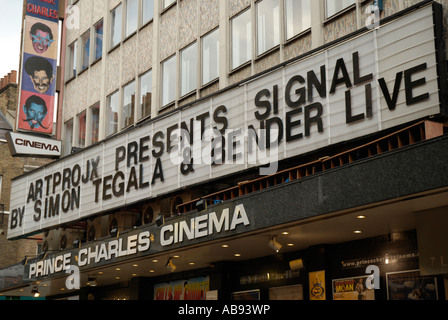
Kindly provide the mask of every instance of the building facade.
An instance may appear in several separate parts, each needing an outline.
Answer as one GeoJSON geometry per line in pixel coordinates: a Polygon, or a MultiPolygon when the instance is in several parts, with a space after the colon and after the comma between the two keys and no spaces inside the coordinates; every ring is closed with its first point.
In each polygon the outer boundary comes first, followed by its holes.
{"type": "Polygon", "coordinates": [[[357,1],[263,0],[259,1],[181,0],[68,1],[62,27],[61,64],[57,138],[63,140],[63,158],[14,180],[8,236],[12,240],[43,231],[43,245],[46,255],[15,267],[17,282],[3,286],[4,295],[27,295],[36,287],[46,298],[181,300],[219,299],[368,300],[426,299],[445,300],[447,284],[445,233],[448,183],[445,158],[447,139],[446,21],[448,1],[357,1]],[[72,285],[65,280],[72,271],[72,285]]]}

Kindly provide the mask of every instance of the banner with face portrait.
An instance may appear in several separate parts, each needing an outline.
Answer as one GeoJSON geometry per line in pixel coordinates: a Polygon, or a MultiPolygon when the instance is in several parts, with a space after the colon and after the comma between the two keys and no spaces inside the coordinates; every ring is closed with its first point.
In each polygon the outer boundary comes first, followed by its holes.
{"type": "Polygon", "coordinates": [[[53,133],[53,122],[55,111],[55,102],[58,46],[59,29],[58,24],[58,10],[59,4],[58,0],[51,1],[27,0],[26,7],[26,12],[24,24],[22,60],[21,69],[20,95],[17,113],[17,118],[16,127],[18,131],[24,131],[52,135],[53,133]]]}

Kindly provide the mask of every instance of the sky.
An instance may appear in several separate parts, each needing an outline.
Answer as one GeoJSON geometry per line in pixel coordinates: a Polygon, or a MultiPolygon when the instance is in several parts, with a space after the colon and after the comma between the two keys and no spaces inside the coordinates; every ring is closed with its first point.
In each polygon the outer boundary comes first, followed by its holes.
{"type": "Polygon", "coordinates": [[[0,0],[0,46],[1,50],[0,57],[0,78],[2,78],[13,70],[18,71],[20,60],[21,31],[22,21],[21,22],[22,14],[22,6],[23,2],[20,0],[0,0]]]}

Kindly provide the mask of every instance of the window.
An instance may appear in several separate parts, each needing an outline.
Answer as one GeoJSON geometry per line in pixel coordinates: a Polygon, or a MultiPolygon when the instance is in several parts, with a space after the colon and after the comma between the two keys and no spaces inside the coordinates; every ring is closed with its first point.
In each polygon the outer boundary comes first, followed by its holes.
{"type": "Polygon", "coordinates": [[[286,39],[290,39],[301,32],[310,28],[311,26],[311,10],[310,8],[311,4],[311,0],[286,0],[285,5],[285,12],[286,34],[286,39]]]}
{"type": "Polygon", "coordinates": [[[172,4],[176,2],[176,0],[163,0],[163,9],[166,9],[167,8],[172,4]]]}
{"type": "Polygon", "coordinates": [[[84,33],[81,37],[83,51],[82,52],[82,70],[86,69],[89,65],[90,51],[90,28],[88,31],[84,33]]]}
{"type": "Polygon", "coordinates": [[[78,122],[78,139],[77,141],[78,147],[85,147],[86,139],[86,111],[84,111],[77,116],[78,122]]]}
{"type": "Polygon", "coordinates": [[[70,44],[69,47],[69,58],[68,60],[69,64],[67,69],[68,71],[68,75],[67,73],[68,78],[71,78],[76,76],[77,72],[77,40],[70,44]]]}
{"type": "Polygon", "coordinates": [[[144,24],[152,20],[154,16],[154,0],[143,0],[142,3],[142,24],[144,24]]]}
{"type": "Polygon", "coordinates": [[[95,61],[101,58],[102,57],[103,41],[103,21],[102,19],[97,23],[96,23],[94,27],[95,37],[95,53],[94,51],[95,57],[95,61]]]}
{"type": "Polygon", "coordinates": [[[116,45],[120,43],[121,39],[122,25],[122,9],[121,4],[115,8],[111,13],[111,48],[115,47],[116,45]]]}
{"type": "Polygon", "coordinates": [[[118,130],[118,123],[119,101],[119,92],[117,91],[111,95],[107,98],[108,114],[109,123],[107,125],[107,135],[111,135],[117,132],[118,130]]]}
{"type": "Polygon", "coordinates": [[[137,30],[138,20],[138,0],[127,0],[126,5],[126,38],[137,30]]]}
{"type": "Polygon", "coordinates": [[[152,71],[148,71],[147,73],[143,74],[140,78],[139,84],[140,86],[139,90],[140,96],[139,100],[140,118],[143,118],[151,115],[151,109],[152,87],[152,71]]]}
{"type": "Polygon", "coordinates": [[[122,128],[125,128],[133,124],[134,124],[134,120],[135,100],[135,81],[134,81],[124,87],[123,88],[123,113],[122,128]]]}
{"type": "Polygon", "coordinates": [[[100,104],[99,102],[90,108],[91,116],[91,137],[90,144],[98,143],[99,139],[99,124],[100,108],[100,104]]]}
{"type": "Polygon", "coordinates": [[[182,96],[193,91],[197,88],[197,58],[198,54],[197,49],[197,42],[184,49],[181,53],[181,94],[182,96]]]}
{"type": "Polygon", "coordinates": [[[209,34],[204,37],[202,41],[202,85],[206,84],[219,77],[219,30],[215,30],[209,34]]]}
{"type": "Polygon", "coordinates": [[[348,7],[351,5],[356,3],[356,0],[326,0],[326,18],[327,18],[348,7]]]}
{"type": "Polygon", "coordinates": [[[276,46],[280,44],[280,7],[279,0],[264,0],[257,3],[257,54],[259,55],[271,49],[276,46]]]}
{"type": "Polygon", "coordinates": [[[232,46],[231,51],[232,49],[232,60],[231,65],[233,69],[251,60],[252,56],[252,33],[251,12],[252,11],[248,10],[236,17],[231,20],[231,34],[232,38],[231,42],[232,46]]]}
{"type": "Polygon", "coordinates": [[[176,56],[174,56],[162,63],[162,105],[165,106],[174,101],[176,96],[176,56]]]}
{"type": "Polygon", "coordinates": [[[66,155],[71,154],[73,137],[73,118],[72,118],[65,123],[65,131],[64,148],[64,152],[66,155]]]}

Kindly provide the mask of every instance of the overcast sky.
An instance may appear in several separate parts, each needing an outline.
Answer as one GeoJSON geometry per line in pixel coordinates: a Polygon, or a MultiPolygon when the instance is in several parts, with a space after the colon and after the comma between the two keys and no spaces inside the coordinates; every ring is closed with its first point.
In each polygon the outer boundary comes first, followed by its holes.
{"type": "Polygon", "coordinates": [[[22,11],[22,6],[23,2],[20,0],[0,0],[0,49],[1,47],[0,56],[0,78],[2,78],[12,70],[16,70],[18,71],[20,59],[20,42],[21,44],[20,36],[22,21],[21,23],[22,11]]]}

